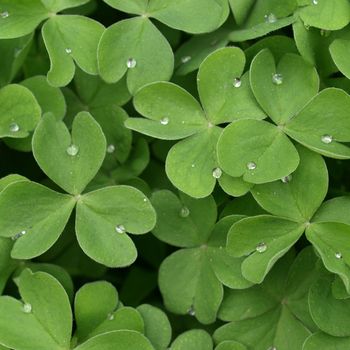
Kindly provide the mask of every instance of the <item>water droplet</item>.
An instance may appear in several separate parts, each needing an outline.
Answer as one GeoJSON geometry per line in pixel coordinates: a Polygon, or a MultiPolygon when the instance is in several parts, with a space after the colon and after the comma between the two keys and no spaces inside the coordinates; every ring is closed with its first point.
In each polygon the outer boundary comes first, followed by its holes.
{"type": "Polygon", "coordinates": [[[312,0],[312,2],[315,6],[316,5],[318,4],[318,0],[312,0]]]}
{"type": "Polygon", "coordinates": [[[114,144],[109,144],[111,145],[108,145],[107,149],[107,153],[114,153],[115,149],[116,149],[114,144]]]}
{"type": "Polygon", "coordinates": [[[107,319],[111,321],[114,320],[114,315],[115,314],[112,313],[108,314],[107,318],[109,318],[107,319]]]}
{"type": "Polygon", "coordinates": [[[335,255],[335,256],[337,259],[341,259],[342,258],[342,254],[340,252],[336,252],[335,255]]]}
{"type": "Polygon", "coordinates": [[[8,11],[4,11],[0,13],[0,17],[4,19],[9,17],[9,15],[8,11]]]}
{"type": "Polygon", "coordinates": [[[23,311],[26,313],[31,313],[32,309],[32,308],[31,304],[27,303],[24,303],[23,306],[23,311]]]}
{"type": "Polygon", "coordinates": [[[274,73],[276,74],[273,74],[272,79],[273,84],[277,85],[281,85],[283,82],[283,78],[282,74],[278,73],[274,73]]]}
{"type": "Polygon", "coordinates": [[[181,58],[181,62],[184,64],[190,61],[192,58],[191,56],[185,56],[181,58]]]}
{"type": "Polygon", "coordinates": [[[194,168],[195,166],[195,164],[192,164],[191,167],[194,168]]]}
{"type": "Polygon", "coordinates": [[[184,218],[188,217],[190,213],[190,210],[186,207],[185,206],[181,208],[180,212],[180,216],[184,218]]]}
{"type": "Polygon", "coordinates": [[[191,316],[195,316],[195,311],[193,306],[190,306],[192,307],[188,310],[188,314],[191,316]]]}
{"type": "Polygon", "coordinates": [[[237,88],[241,87],[242,83],[241,79],[239,78],[235,78],[233,82],[233,86],[236,88],[237,88]]]}
{"type": "Polygon", "coordinates": [[[255,162],[248,162],[247,165],[246,165],[249,170],[255,170],[257,166],[255,162]]]}
{"type": "Polygon", "coordinates": [[[71,54],[72,53],[72,49],[70,48],[66,48],[65,51],[67,54],[71,54]]]}
{"type": "Polygon", "coordinates": [[[163,125],[167,125],[169,122],[169,118],[168,117],[164,117],[160,119],[160,123],[163,125]]]}
{"type": "Polygon", "coordinates": [[[79,151],[79,147],[73,144],[72,144],[68,147],[67,147],[66,151],[68,155],[72,156],[76,156],[77,155],[79,151]]]}
{"type": "Polygon", "coordinates": [[[137,62],[134,58],[130,58],[126,61],[128,62],[126,63],[128,68],[131,69],[136,67],[137,63],[137,62]]]}
{"type": "Polygon", "coordinates": [[[320,31],[320,35],[324,37],[328,37],[331,33],[329,30],[321,29],[320,31]]]}
{"type": "Polygon", "coordinates": [[[14,240],[14,241],[18,239],[27,233],[25,232],[27,231],[23,230],[22,231],[18,233],[13,236],[12,235],[12,240],[14,240]]]}
{"type": "Polygon", "coordinates": [[[16,123],[11,123],[9,127],[10,132],[18,132],[20,129],[19,125],[16,123]]]}
{"type": "Polygon", "coordinates": [[[267,250],[267,246],[264,242],[260,242],[256,247],[257,248],[255,248],[257,252],[262,253],[266,251],[267,250]]]}
{"type": "Polygon", "coordinates": [[[330,144],[333,140],[333,137],[330,135],[323,135],[321,138],[322,143],[326,144],[330,144]]]}
{"type": "Polygon", "coordinates": [[[267,23],[275,23],[277,21],[277,17],[272,13],[269,14],[264,16],[266,24],[267,23]]]}
{"type": "Polygon", "coordinates": [[[286,176],[281,179],[282,183],[286,184],[290,182],[292,180],[292,176],[291,174],[287,176],[286,176]]]}
{"type": "Polygon", "coordinates": [[[124,226],[125,225],[120,224],[115,227],[116,232],[121,234],[126,232],[126,230],[124,226]]]}
{"type": "Polygon", "coordinates": [[[268,349],[269,350],[277,350],[277,347],[273,346],[268,349]]]}
{"type": "Polygon", "coordinates": [[[144,198],[143,201],[146,202],[147,202],[147,198],[144,198]]]}
{"type": "Polygon", "coordinates": [[[221,169],[217,167],[218,168],[213,169],[212,174],[213,177],[217,179],[219,179],[222,175],[222,171],[221,169]]]}

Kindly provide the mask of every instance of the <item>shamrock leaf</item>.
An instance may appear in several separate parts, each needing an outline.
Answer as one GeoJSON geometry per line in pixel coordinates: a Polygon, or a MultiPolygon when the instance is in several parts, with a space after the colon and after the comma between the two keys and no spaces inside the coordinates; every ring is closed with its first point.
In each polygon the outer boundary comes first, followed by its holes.
{"type": "Polygon", "coordinates": [[[316,350],[320,349],[329,350],[345,349],[349,348],[350,344],[350,338],[348,337],[334,337],[325,333],[320,332],[316,332],[309,337],[307,339],[303,345],[303,350],[316,350]]]}
{"type": "Polygon", "coordinates": [[[57,120],[51,115],[45,115],[42,119],[35,131],[33,138],[33,151],[35,158],[39,165],[47,175],[61,187],[68,192],[75,195],[80,194],[95,175],[99,169],[105,156],[106,148],[106,143],[104,135],[100,127],[88,112],[80,112],[74,120],[72,128],[72,137],[69,133],[67,128],[63,122],[57,120]],[[91,142],[92,138],[94,141],[93,145],[91,142]]]}
{"type": "Polygon", "coordinates": [[[205,350],[213,350],[213,342],[211,337],[206,331],[199,329],[194,329],[189,331],[188,331],[181,334],[174,340],[171,346],[171,350],[194,350],[198,349],[205,350]]]}

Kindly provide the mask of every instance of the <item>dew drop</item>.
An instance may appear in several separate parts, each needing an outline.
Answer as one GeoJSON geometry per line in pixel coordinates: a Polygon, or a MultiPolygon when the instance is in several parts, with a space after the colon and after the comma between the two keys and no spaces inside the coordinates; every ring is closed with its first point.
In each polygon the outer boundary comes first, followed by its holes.
{"type": "Polygon", "coordinates": [[[272,80],[273,84],[277,85],[281,85],[283,82],[283,78],[282,74],[278,73],[276,73],[272,75],[272,80]]]}
{"type": "Polygon", "coordinates": [[[189,208],[188,208],[184,206],[184,207],[181,208],[180,212],[180,216],[184,218],[188,217],[190,213],[190,212],[189,208]]]}
{"type": "Polygon", "coordinates": [[[188,310],[188,314],[191,316],[195,316],[195,311],[193,306],[190,306],[192,307],[188,310]]]}
{"type": "Polygon", "coordinates": [[[67,147],[66,151],[69,156],[75,156],[77,155],[79,151],[79,147],[73,144],[72,144],[68,147],[67,147]]]}
{"type": "Polygon", "coordinates": [[[267,246],[264,242],[260,242],[256,247],[257,248],[255,248],[257,252],[262,253],[266,251],[267,250],[267,246]]]}
{"type": "Polygon", "coordinates": [[[268,349],[269,350],[277,350],[277,347],[273,346],[268,349]]]}
{"type": "Polygon", "coordinates": [[[27,231],[23,230],[22,231],[18,233],[13,236],[12,235],[12,240],[14,240],[14,241],[18,239],[27,233],[25,232],[27,231]]]}
{"type": "Polygon", "coordinates": [[[129,69],[135,68],[137,64],[137,62],[134,58],[130,58],[128,59],[126,64],[129,69]]]}
{"type": "Polygon", "coordinates": [[[65,51],[67,54],[71,54],[72,53],[72,49],[70,48],[66,48],[65,51]]]}
{"type": "Polygon", "coordinates": [[[169,118],[168,117],[164,117],[160,119],[160,123],[163,125],[167,125],[169,122],[169,118]]]}
{"type": "Polygon", "coordinates": [[[315,6],[316,5],[318,4],[318,0],[312,0],[312,2],[315,6]]]}
{"type": "Polygon", "coordinates": [[[337,259],[341,259],[342,258],[342,254],[340,252],[336,252],[335,255],[335,256],[337,259]]]}
{"type": "Polygon", "coordinates": [[[8,11],[4,11],[0,13],[0,17],[4,19],[9,17],[9,15],[8,11]]]}
{"type": "Polygon", "coordinates": [[[9,126],[10,133],[11,132],[18,132],[20,129],[19,125],[16,123],[11,123],[9,126]]]}
{"type": "Polygon", "coordinates": [[[214,169],[213,168],[212,175],[215,179],[219,179],[222,175],[222,171],[220,167],[219,169],[218,167],[214,169]]]}
{"type": "Polygon", "coordinates": [[[107,149],[107,153],[109,153],[110,154],[115,152],[115,148],[116,149],[114,144],[109,144],[111,145],[108,145],[107,149]]]}
{"type": "Polygon", "coordinates": [[[287,176],[286,176],[281,179],[282,183],[286,184],[290,182],[292,180],[292,176],[291,174],[287,176]]]}
{"type": "Polygon", "coordinates": [[[146,202],[148,201],[147,198],[144,198],[143,201],[146,202]]]}
{"type": "Polygon", "coordinates": [[[268,14],[264,16],[266,24],[267,23],[275,23],[277,21],[277,17],[272,13],[271,13],[269,14],[268,14]]]}
{"type": "Polygon", "coordinates": [[[125,225],[120,224],[115,227],[116,232],[121,234],[126,232],[126,230],[124,226],[125,225]]]}
{"type": "Polygon", "coordinates": [[[195,166],[195,164],[191,164],[191,168],[194,168],[195,166]]]}
{"type": "Polygon", "coordinates": [[[330,135],[323,135],[321,138],[322,143],[326,144],[330,144],[333,140],[333,137],[330,135]]]}
{"type": "Polygon", "coordinates": [[[252,162],[248,162],[247,165],[246,165],[249,170],[255,170],[257,166],[256,163],[251,161],[252,162]]]}
{"type": "Polygon", "coordinates": [[[111,321],[114,320],[114,315],[115,314],[112,313],[108,314],[107,318],[109,318],[107,319],[111,321]]]}
{"type": "Polygon", "coordinates": [[[241,87],[242,83],[241,79],[239,78],[235,78],[233,82],[233,86],[236,88],[237,88],[241,87]]]}
{"type": "Polygon", "coordinates": [[[32,309],[32,308],[31,304],[27,303],[24,303],[23,305],[23,309],[24,313],[31,313],[32,309]]]}
{"type": "Polygon", "coordinates": [[[190,61],[192,58],[191,56],[184,56],[181,58],[181,62],[184,64],[190,61]]]}

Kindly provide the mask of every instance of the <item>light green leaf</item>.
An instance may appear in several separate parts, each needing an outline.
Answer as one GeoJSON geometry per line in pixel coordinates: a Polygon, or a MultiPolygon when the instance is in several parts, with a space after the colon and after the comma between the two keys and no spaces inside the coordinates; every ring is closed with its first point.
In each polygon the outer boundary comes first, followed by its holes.
{"type": "Polygon", "coordinates": [[[349,56],[350,50],[350,43],[348,40],[342,39],[337,39],[332,42],[332,43],[329,48],[332,58],[334,62],[340,71],[348,78],[350,77],[350,68],[348,60],[345,58],[349,56]]]}
{"type": "Polygon", "coordinates": [[[120,21],[110,27],[103,33],[98,49],[98,53],[99,71],[102,78],[109,83],[114,83],[118,81],[127,73],[127,85],[131,93],[135,93],[139,88],[154,81],[169,80],[172,74],[174,62],[173,54],[170,45],[164,37],[148,18],[137,17],[120,21]]]}
{"type": "Polygon", "coordinates": [[[294,146],[281,130],[268,122],[248,119],[234,122],[225,128],[219,139],[217,147],[218,157],[219,163],[224,172],[233,177],[239,177],[243,175],[243,180],[256,184],[270,182],[279,179],[292,173],[297,167],[299,163],[299,156],[294,146]]]}
{"type": "Polygon", "coordinates": [[[16,84],[12,84],[6,86],[0,90],[0,137],[23,138],[28,136],[31,131],[35,128],[40,119],[41,113],[40,107],[34,96],[30,91],[30,90],[22,86],[16,84]],[[21,104],[17,102],[21,100],[21,104]]]}
{"type": "Polygon", "coordinates": [[[253,119],[265,119],[265,115],[258,105],[252,93],[247,76],[242,77],[245,65],[245,56],[242,50],[237,47],[230,47],[220,49],[209,55],[202,63],[199,69],[197,82],[200,98],[207,117],[212,123],[217,124],[230,122],[236,119],[243,119],[248,118],[253,119]]]}
{"type": "Polygon", "coordinates": [[[303,346],[303,350],[320,350],[318,349],[327,350],[350,350],[350,337],[334,337],[325,333],[317,332],[308,337],[303,346]]]}
{"type": "Polygon", "coordinates": [[[134,243],[126,233],[139,234],[143,234],[153,229],[156,221],[156,214],[148,199],[140,191],[128,186],[113,186],[94,191],[82,196],[77,204],[76,227],[77,238],[81,247],[86,254],[94,260],[107,266],[114,267],[120,267],[130,265],[136,259],[137,253],[134,243]]]}
{"type": "Polygon", "coordinates": [[[28,181],[28,179],[23,176],[16,174],[10,174],[0,179],[0,192],[4,190],[7,186],[13,183],[21,181],[28,181]]]}
{"type": "Polygon", "coordinates": [[[200,329],[192,329],[181,334],[175,339],[171,346],[171,350],[195,350],[199,349],[204,350],[213,350],[213,343],[212,339],[209,334],[205,331],[200,329]]]}
{"type": "Polygon", "coordinates": [[[206,129],[208,122],[200,105],[188,92],[175,84],[164,82],[158,82],[144,87],[137,93],[134,99],[134,105],[136,110],[148,119],[140,118],[131,118],[126,121],[126,126],[131,129],[153,137],[168,140],[174,140],[183,138],[189,136],[206,129]]]}
{"type": "Polygon", "coordinates": [[[244,195],[249,192],[249,191],[254,185],[250,183],[244,181],[243,178],[233,177],[230,176],[225,173],[223,173],[219,180],[219,183],[224,192],[225,192],[231,196],[235,197],[239,197],[244,195]]]}
{"type": "Polygon", "coordinates": [[[265,215],[262,215],[254,217],[246,218],[234,224],[229,231],[227,243],[227,250],[229,254],[235,257],[247,256],[242,265],[242,271],[243,277],[255,283],[261,283],[275,262],[286,253],[301,236],[305,228],[303,224],[299,224],[283,218],[265,215]]]}
{"type": "Polygon", "coordinates": [[[205,243],[210,235],[215,223],[217,215],[217,210],[214,198],[211,196],[201,199],[195,199],[180,192],[179,198],[172,192],[168,190],[157,191],[152,194],[151,201],[157,213],[157,221],[156,225],[152,231],[157,238],[169,244],[180,247],[191,247],[200,245],[205,243]]]}
{"type": "Polygon", "coordinates": [[[319,80],[316,69],[297,55],[293,54],[285,54],[276,65],[273,55],[268,49],[263,50],[253,59],[250,70],[250,80],[252,89],[257,100],[270,118],[277,124],[283,125],[298,112],[300,111],[309,100],[317,94],[319,86],[319,80]],[[289,98],[293,93],[293,99],[289,98]]]}
{"type": "Polygon", "coordinates": [[[151,305],[144,304],[137,307],[137,309],[141,315],[144,321],[145,325],[145,336],[151,341],[153,345],[156,350],[163,350],[167,348],[171,340],[172,332],[171,325],[167,316],[163,311],[151,305]]]}
{"type": "Polygon", "coordinates": [[[295,172],[275,182],[261,185],[256,185],[251,191],[256,201],[267,211],[275,215],[285,217],[303,223],[310,221],[313,215],[319,207],[327,194],[328,186],[328,174],[326,165],[322,157],[303,147],[299,146],[297,148],[300,158],[300,164],[295,172]]]}
{"type": "Polygon", "coordinates": [[[50,58],[51,64],[50,70],[47,75],[49,83],[54,86],[65,86],[73,79],[75,71],[75,66],[74,61],[83,71],[96,76],[98,72],[97,65],[97,58],[96,54],[98,44],[104,30],[103,25],[96,21],[87,17],[72,15],[66,15],[64,16],[57,16],[53,17],[45,23],[42,29],[43,38],[50,58]]]}
{"type": "Polygon", "coordinates": [[[33,151],[35,159],[44,172],[55,182],[66,191],[75,195],[80,194],[96,174],[100,167],[105,156],[106,148],[106,141],[101,128],[88,112],[80,112],[74,119],[72,127],[72,135],[70,135],[68,130],[64,123],[60,121],[56,121],[52,115],[45,115],[42,119],[35,131],[33,138],[33,151]],[[93,144],[90,140],[94,140],[93,144]]]}
{"type": "Polygon", "coordinates": [[[118,294],[113,285],[105,281],[99,281],[86,284],[78,290],[75,297],[74,306],[75,319],[77,324],[77,328],[76,335],[80,342],[86,340],[93,331],[110,316],[117,307],[118,303],[118,294]]]}
{"type": "Polygon", "coordinates": [[[49,12],[40,0],[36,0],[29,2],[26,0],[2,0],[0,9],[1,13],[0,20],[0,39],[18,38],[28,34],[32,33],[41,22],[50,16],[49,12]]]}
{"type": "Polygon", "coordinates": [[[126,2],[123,0],[102,0],[110,6],[121,11],[128,13],[141,15],[146,13],[149,2],[149,0],[130,0],[126,2]]]}
{"type": "Polygon", "coordinates": [[[316,213],[312,219],[312,222],[336,222],[345,224],[350,225],[350,219],[349,215],[350,205],[350,197],[346,196],[342,197],[339,197],[331,199],[323,203],[316,213]]]}
{"type": "Polygon", "coordinates": [[[350,120],[348,111],[350,107],[350,97],[345,91],[334,88],[329,88],[323,90],[317,95],[293,118],[286,124],[284,131],[291,137],[305,146],[316,152],[329,157],[342,159],[346,159],[350,158],[350,149],[341,142],[350,142],[350,120]]]}
{"type": "Polygon", "coordinates": [[[179,142],[172,147],[167,156],[166,163],[166,174],[173,185],[181,191],[193,197],[198,198],[206,197],[211,194],[215,186],[217,179],[221,177],[222,171],[218,166],[216,151],[218,140],[221,133],[222,129],[215,126],[179,142]]]}
{"type": "Polygon", "coordinates": [[[89,2],[91,0],[41,0],[41,1],[47,9],[51,12],[56,13],[61,11],[65,9],[72,8],[80,6],[89,2]]]}
{"type": "Polygon", "coordinates": [[[58,193],[36,183],[27,181],[20,181],[6,187],[0,196],[0,210],[3,214],[0,220],[0,235],[3,237],[12,237],[15,241],[11,256],[18,259],[27,259],[35,257],[46,251],[56,242],[63,230],[75,205],[74,199],[70,196],[58,193]]]}

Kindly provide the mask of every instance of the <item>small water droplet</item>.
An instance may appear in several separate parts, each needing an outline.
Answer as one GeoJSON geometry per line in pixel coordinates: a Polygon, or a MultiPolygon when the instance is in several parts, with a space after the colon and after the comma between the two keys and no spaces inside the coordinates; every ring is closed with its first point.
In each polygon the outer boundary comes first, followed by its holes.
{"type": "Polygon", "coordinates": [[[312,4],[315,5],[319,4],[318,3],[318,0],[312,0],[312,4]]]}
{"type": "Polygon", "coordinates": [[[213,168],[212,175],[214,178],[218,179],[222,176],[222,172],[221,168],[218,168],[218,167],[214,169],[213,168]]]}
{"type": "Polygon", "coordinates": [[[273,84],[277,85],[281,85],[283,82],[283,78],[282,74],[278,73],[276,73],[272,75],[272,80],[273,84]]]}
{"type": "Polygon", "coordinates": [[[79,151],[79,147],[73,144],[72,144],[68,147],[67,147],[66,151],[69,156],[75,156],[77,155],[79,151]]]}
{"type": "Polygon", "coordinates": [[[268,14],[264,16],[266,24],[267,23],[275,23],[277,20],[277,16],[276,18],[275,14],[271,13],[269,14],[268,14]]]}
{"type": "Polygon", "coordinates": [[[235,78],[233,82],[233,86],[236,88],[237,88],[241,87],[242,83],[241,79],[239,78],[235,78]]]}
{"type": "Polygon", "coordinates": [[[246,165],[249,170],[255,170],[257,166],[256,163],[251,161],[252,162],[248,162],[247,165],[246,165]]]}
{"type": "Polygon", "coordinates": [[[273,346],[268,349],[269,350],[277,350],[277,347],[273,346]]]}
{"type": "Polygon", "coordinates": [[[160,119],[160,123],[163,125],[167,125],[169,122],[169,118],[168,117],[164,117],[160,119]]]}
{"type": "Polygon", "coordinates": [[[342,254],[340,252],[336,252],[335,255],[335,256],[337,259],[341,259],[342,258],[342,254]]]}
{"type": "Polygon", "coordinates": [[[264,242],[260,242],[256,247],[257,248],[255,248],[257,252],[262,253],[266,251],[267,250],[267,246],[264,242]]]}
{"type": "Polygon", "coordinates": [[[180,216],[184,218],[188,217],[190,213],[189,207],[188,209],[186,206],[185,206],[181,208],[180,212],[180,216]]]}
{"type": "Polygon", "coordinates": [[[72,49],[70,48],[66,48],[65,51],[67,54],[71,54],[72,53],[72,49]]]}
{"type": "Polygon", "coordinates": [[[143,201],[146,202],[147,202],[147,198],[144,198],[143,201]]]}
{"type": "Polygon", "coordinates": [[[9,17],[9,15],[8,11],[4,11],[0,13],[0,17],[4,19],[9,17]]]}
{"type": "Polygon", "coordinates": [[[111,145],[108,145],[107,149],[107,153],[112,154],[110,153],[114,153],[115,149],[116,149],[114,144],[109,144],[111,145]]]}
{"type": "Polygon", "coordinates": [[[290,182],[292,180],[292,176],[291,174],[287,176],[286,176],[281,179],[282,183],[286,184],[290,182]]]}
{"type": "Polygon", "coordinates": [[[32,309],[32,308],[31,304],[27,303],[24,303],[23,306],[23,311],[26,313],[31,313],[32,309]]]}
{"type": "Polygon", "coordinates": [[[27,231],[23,230],[22,231],[18,233],[13,236],[12,235],[12,240],[14,240],[14,241],[18,239],[27,233],[25,232],[27,231]]]}
{"type": "Polygon", "coordinates": [[[137,64],[137,62],[134,58],[130,58],[128,59],[126,64],[129,69],[135,68],[137,64]]]}
{"type": "Polygon", "coordinates": [[[195,164],[192,164],[191,167],[194,168],[195,166],[195,164]]]}
{"type": "Polygon", "coordinates": [[[126,232],[126,230],[124,226],[125,225],[120,224],[115,227],[116,232],[121,234],[126,232]]]}
{"type": "Polygon", "coordinates": [[[324,37],[328,37],[331,33],[329,30],[321,29],[320,31],[320,35],[324,37]]]}
{"type": "Polygon", "coordinates": [[[195,316],[195,311],[193,306],[190,306],[192,307],[188,310],[188,314],[191,316],[195,316]]]}
{"type": "Polygon", "coordinates": [[[330,144],[333,140],[333,137],[330,135],[323,135],[321,138],[322,143],[326,144],[330,144]]]}
{"type": "Polygon", "coordinates": [[[10,133],[11,132],[18,132],[20,129],[19,125],[16,123],[11,123],[9,126],[10,133]]]}
{"type": "Polygon", "coordinates": [[[181,62],[184,64],[190,61],[192,58],[191,56],[185,56],[181,58],[181,62]]]}
{"type": "Polygon", "coordinates": [[[112,313],[108,314],[107,318],[109,318],[107,319],[111,321],[114,320],[114,315],[115,314],[112,313]]]}

